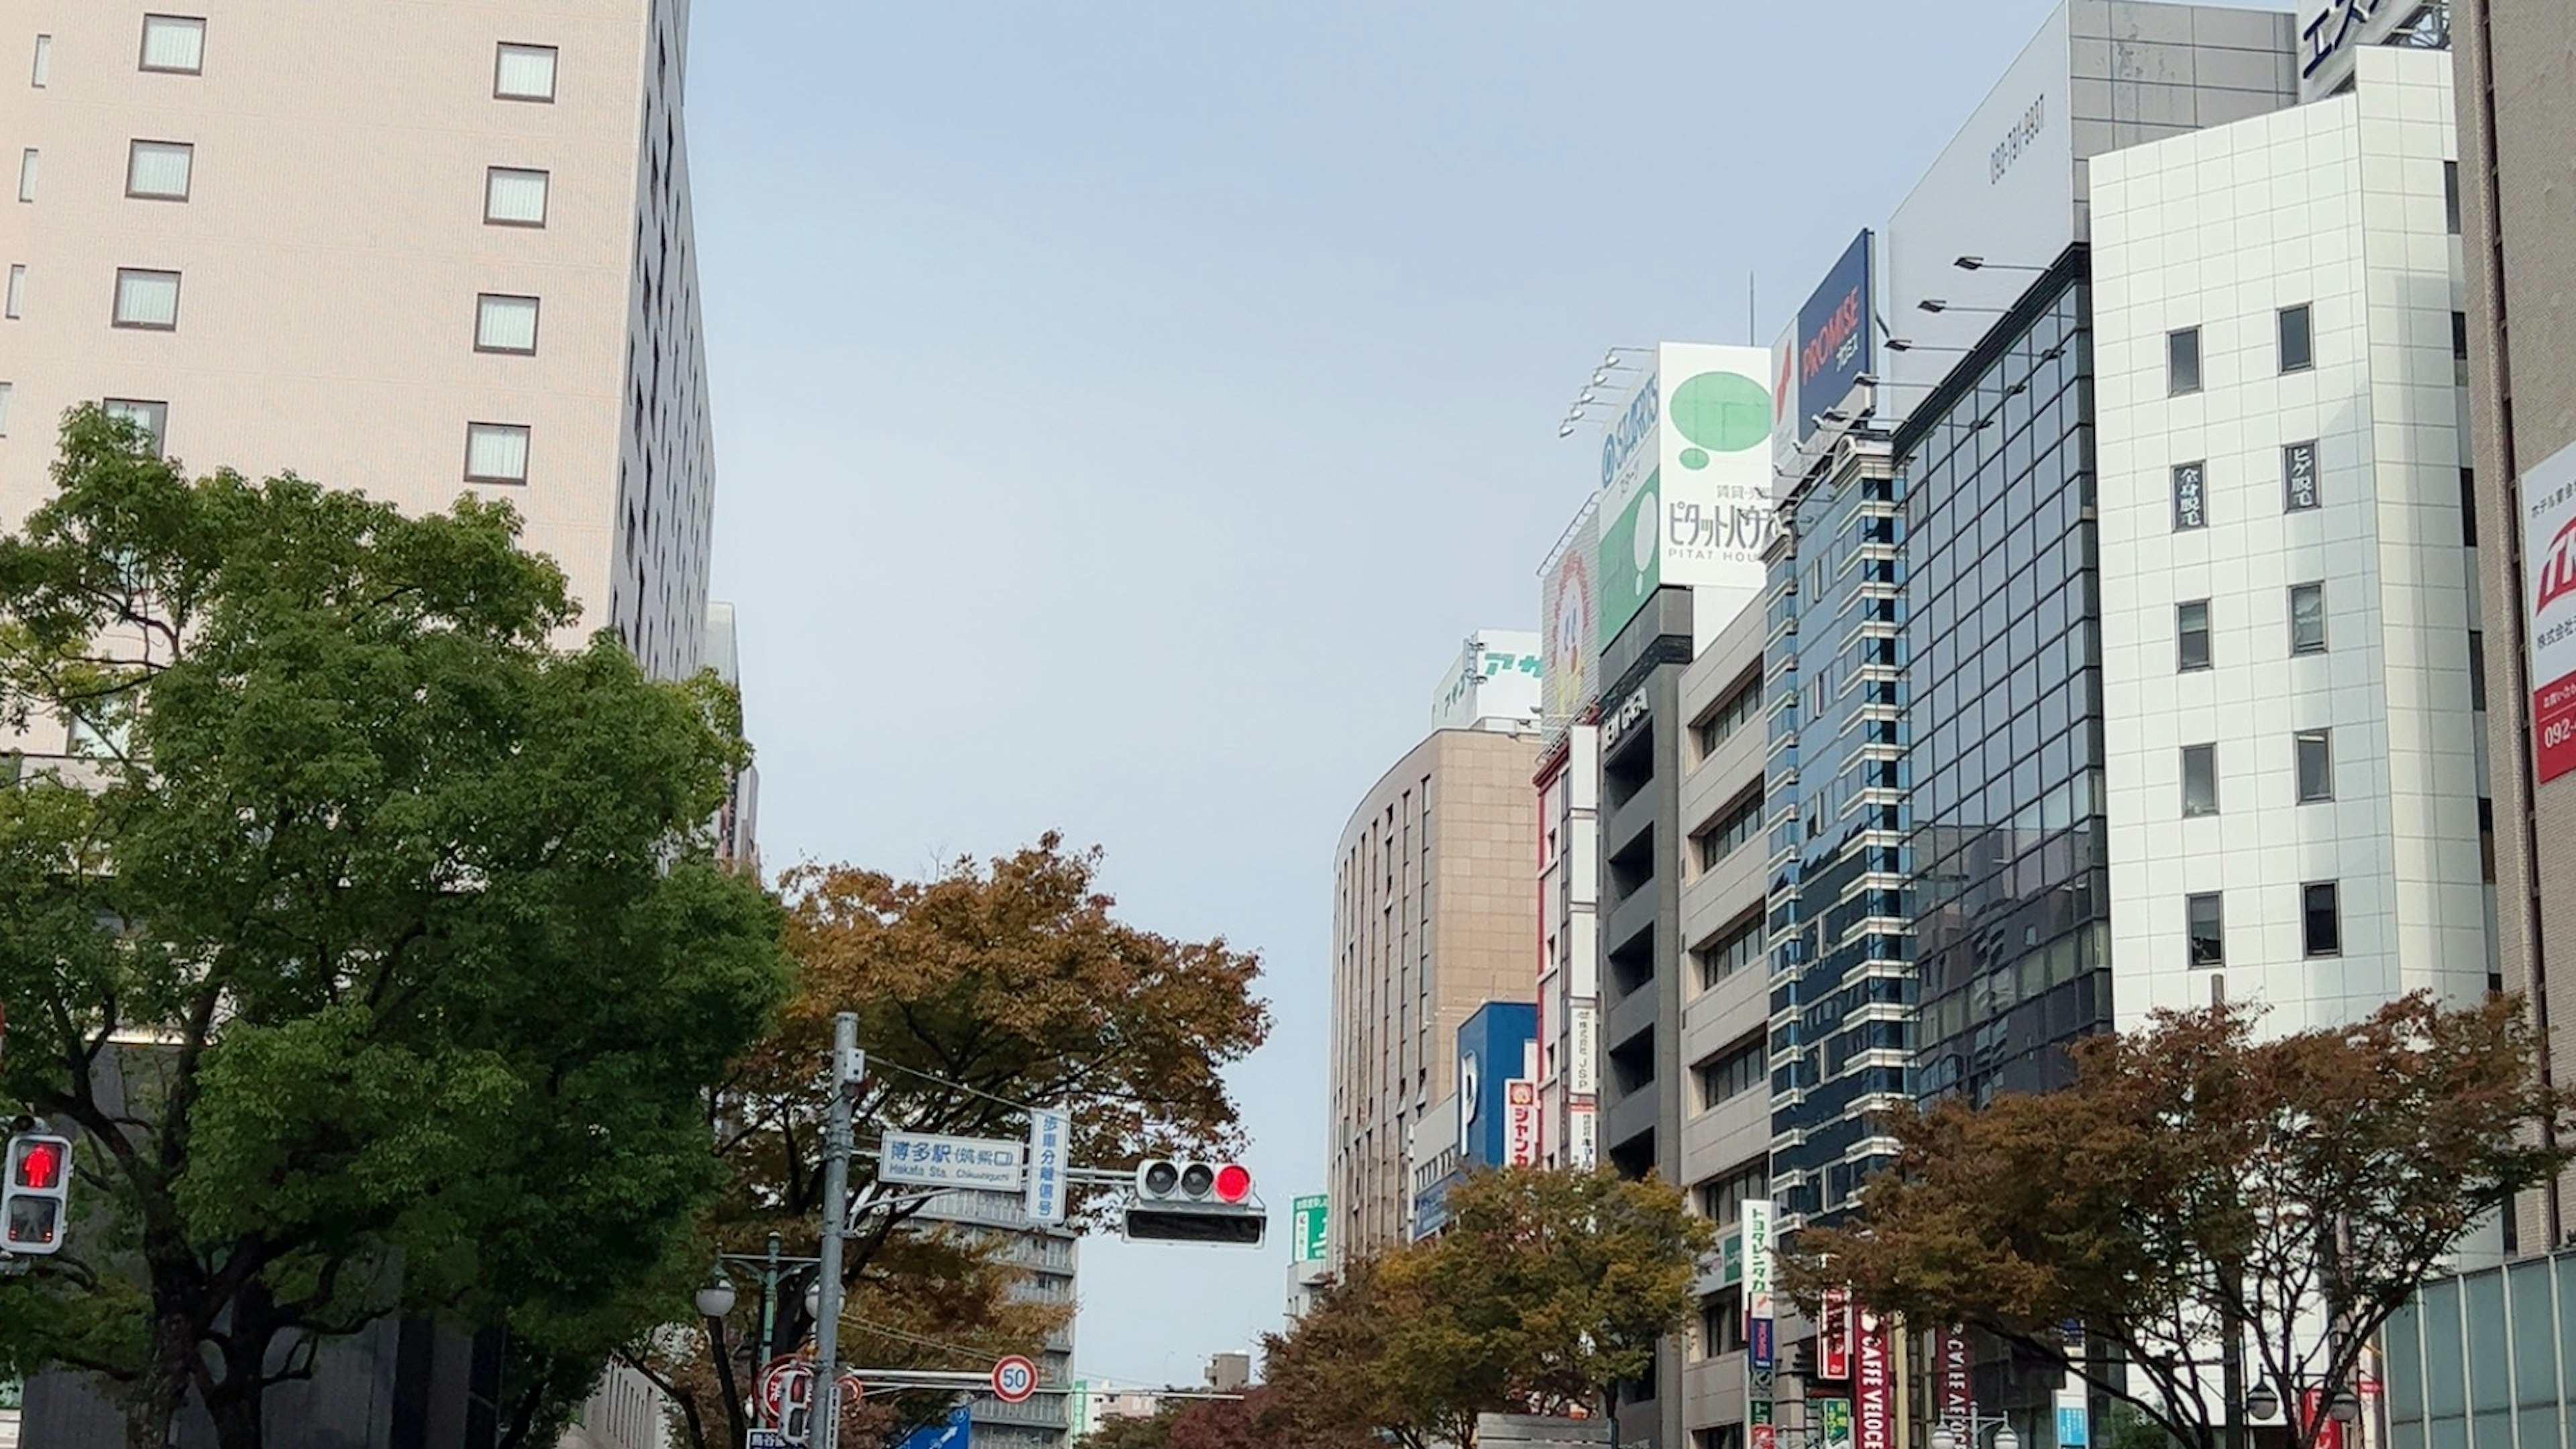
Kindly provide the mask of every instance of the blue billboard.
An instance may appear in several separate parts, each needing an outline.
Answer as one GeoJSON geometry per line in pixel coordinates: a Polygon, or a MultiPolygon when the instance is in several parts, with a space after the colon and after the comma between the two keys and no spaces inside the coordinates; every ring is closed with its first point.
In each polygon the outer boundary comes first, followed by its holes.
{"type": "Polygon", "coordinates": [[[1800,410],[1799,433],[1801,441],[1815,432],[1817,413],[1841,406],[1859,379],[1875,368],[1875,331],[1873,301],[1874,234],[1864,229],[1799,313],[1794,348],[1800,410]]]}
{"type": "MultiPolygon", "coordinates": [[[[1537,1034],[1536,1006],[1530,1003],[1487,1002],[1462,1024],[1456,1036],[1461,1166],[1467,1170],[1507,1165],[1511,1159],[1511,1132],[1515,1109],[1508,1094],[1511,1082],[1524,1079],[1524,1059],[1537,1034]]],[[[1520,1110],[1534,1123],[1534,1104],[1524,1104],[1520,1110]]]]}
{"type": "Polygon", "coordinates": [[[954,1408],[944,1421],[914,1429],[902,1442],[901,1449],[970,1449],[972,1437],[971,1406],[961,1405],[954,1408]]]}

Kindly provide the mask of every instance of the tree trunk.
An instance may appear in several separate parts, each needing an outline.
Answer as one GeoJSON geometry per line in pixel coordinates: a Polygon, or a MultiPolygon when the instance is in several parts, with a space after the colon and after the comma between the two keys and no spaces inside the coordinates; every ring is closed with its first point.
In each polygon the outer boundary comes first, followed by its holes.
{"type": "Polygon", "coordinates": [[[256,1387],[245,1393],[230,1394],[218,1404],[210,1407],[219,1449],[262,1449],[264,1438],[262,1403],[263,1396],[256,1387]]]}

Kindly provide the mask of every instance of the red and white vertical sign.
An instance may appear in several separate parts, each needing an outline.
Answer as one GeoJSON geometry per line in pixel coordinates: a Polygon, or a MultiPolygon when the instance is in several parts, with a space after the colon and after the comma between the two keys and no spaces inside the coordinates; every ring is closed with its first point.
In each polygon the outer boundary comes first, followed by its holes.
{"type": "Polygon", "coordinates": [[[1895,1415],[1891,1339],[1886,1322],[1876,1311],[1860,1306],[1853,1314],[1852,1377],[1856,1449],[1895,1449],[1895,1415]]]}
{"type": "Polygon", "coordinates": [[[2309,1387],[2302,1390],[2301,1413],[2303,1423],[2315,1425],[2314,1449],[2346,1449],[2345,1425],[2326,1413],[2327,1404],[2321,1388],[2309,1387]]]}
{"type": "Polygon", "coordinates": [[[1935,1334],[1934,1394],[1940,1423],[1952,1426],[1964,1443],[1973,1410],[1974,1398],[1973,1362],[1965,1329],[1955,1327],[1935,1334]]]}
{"type": "Polygon", "coordinates": [[[1823,1294],[1819,1313],[1817,1358],[1818,1378],[1831,1381],[1847,1381],[1852,1375],[1852,1307],[1848,1290],[1828,1289],[1823,1294]]]}
{"type": "Polygon", "coordinates": [[[2531,691],[2535,783],[2545,783],[2576,769],[2576,446],[2571,446],[2525,472],[2520,485],[2529,684],[2531,691]]]}
{"type": "Polygon", "coordinates": [[[1535,1082],[1525,1079],[1513,1079],[1506,1082],[1505,1167],[1535,1166],[1540,1156],[1539,1115],[1535,1082]]]}

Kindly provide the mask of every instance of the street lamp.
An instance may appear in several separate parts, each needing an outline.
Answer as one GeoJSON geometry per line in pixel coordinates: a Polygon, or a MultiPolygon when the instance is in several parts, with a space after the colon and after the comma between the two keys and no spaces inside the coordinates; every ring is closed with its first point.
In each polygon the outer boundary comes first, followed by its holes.
{"type": "Polygon", "coordinates": [[[1975,1438],[1984,1425],[1991,1423],[1996,1429],[1992,1441],[1993,1449],[2021,1449],[2019,1437],[2010,1424],[2000,1417],[1989,1421],[1977,1416],[1971,1424],[1970,1438],[1964,1442],[1952,1426],[1945,1424],[1935,1428],[1931,1436],[1932,1449],[1975,1449],[1975,1438]]]}
{"type": "Polygon", "coordinates": [[[738,1292],[719,1266],[707,1284],[697,1289],[694,1295],[694,1305],[702,1318],[722,1319],[731,1313],[738,1301],[738,1292]]]}

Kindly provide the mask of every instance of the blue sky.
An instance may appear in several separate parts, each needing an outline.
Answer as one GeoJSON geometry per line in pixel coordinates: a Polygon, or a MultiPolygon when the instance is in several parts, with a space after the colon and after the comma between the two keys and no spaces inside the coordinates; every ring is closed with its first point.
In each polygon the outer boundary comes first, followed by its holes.
{"type": "Polygon", "coordinates": [[[720,468],[715,588],[740,604],[747,708],[764,775],[762,842],[771,864],[843,859],[914,872],[949,854],[1003,852],[1053,826],[1109,851],[1108,883],[1138,924],[1262,951],[1279,1028],[1237,1078],[1263,1194],[1283,1218],[1262,1253],[1085,1243],[1078,1370],[1122,1382],[1196,1381],[1203,1360],[1279,1324],[1288,1199],[1323,1186],[1330,859],[1348,809],[1424,729],[1432,684],[1471,629],[1537,626],[1537,566],[1583,498],[1592,449],[1554,429],[1608,345],[1747,339],[1747,276],[1759,279],[1755,338],[1766,345],[1863,225],[1879,225],[2051,8],[2048,0],[1620,3],[849,4],[842,0],[697,5],[688,109],[720,468]]]}

